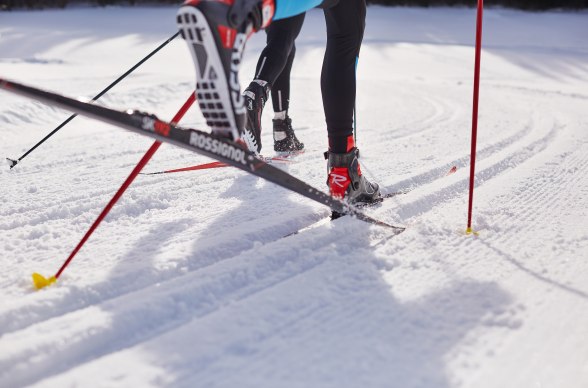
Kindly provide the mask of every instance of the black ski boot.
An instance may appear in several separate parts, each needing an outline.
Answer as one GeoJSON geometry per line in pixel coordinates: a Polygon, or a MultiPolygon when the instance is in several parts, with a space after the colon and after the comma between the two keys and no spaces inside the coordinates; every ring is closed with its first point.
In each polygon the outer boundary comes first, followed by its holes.
{"type": "MultiPolygon", "coordinates": [[[[328,159],[328,174],[327,185],[329,186],[330,194],[334,197],[342,199],[351,204],[372,204],[382,201],[382,197],[379,188],[378,184],[370,182],[362,175],[358,160],[359,152],[357,148],[353,147],[349,152],[342,154],[334,153],[329,151],[325,153],[325,158],[328,159]]],[[[333,211],[332,218],[337,218],[342,215],[333,211]]]]}
{"type": "Polygon", "coordinates": [[[269,85],[266,81],[260,80],[253,80],[244,92],[243,95],[247,112],[247,118],[241,138],[245,143],[250,151],[254,152],[259,154],[262,146],[261,141],[261,132],[262,128],[261,123],[262,112],[269,95],[270,89],[269,85]]]}
{"type": "Polygon", "coordinates": [[[293,154],[301,152],[304,150],[304,144],[299,141],[296,136],[292,127],[292,122],[290,117],[286,116],[285,120],[277,119],[273,119],[273,127],[274,149],[277,153],[293,154]]]}

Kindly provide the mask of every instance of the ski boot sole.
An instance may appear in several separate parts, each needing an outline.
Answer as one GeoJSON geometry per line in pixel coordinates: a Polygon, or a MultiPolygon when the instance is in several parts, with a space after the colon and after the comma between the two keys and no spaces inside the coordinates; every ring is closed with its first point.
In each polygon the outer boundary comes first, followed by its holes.
{"type": "Polygon", "coordinates": [[[234,140],[239,139],[238,124],[238,119],[235,115],[244,114],[245,110],[240,93],[240,86],[237,78],[237,74],[246,37],[235,30],[228,30],[227,34],[236,33],[232,53],[231,74],[226,74],[219,51],[223,47],[220,42],[216,42],[217,38],[206,17],[198,8],[191,6],[184,6],[179,9],[177,16],[177,25],[180,32],[187,44],[195,64],[197,82],[196,86],[197,100],[203,115],[214,134],[226,137],[230,137],[234,140]],[[228,83],[229,79],[237,81],[228,83]]]}

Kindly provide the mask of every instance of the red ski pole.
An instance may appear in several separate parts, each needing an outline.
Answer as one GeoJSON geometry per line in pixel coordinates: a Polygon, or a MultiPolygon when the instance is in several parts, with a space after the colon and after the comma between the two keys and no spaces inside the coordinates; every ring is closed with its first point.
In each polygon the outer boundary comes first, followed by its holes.
{"type": "MultiPolygon", "coordinates": [[[[35,288],[40,289],[55,282],[60,276],[65,269],[102,221],[131,184],[140,172],[152,157],[161,145],[160,141],[155,141],[141,159],[121,186],[113,197],[102,211],[78,244],[54,276],[47,278],[37,273],[33,273],[32,277],[35,288]]],[[[173,118],[171,123],[177,123],[185,114],[195,100],[195,96],[193,92],[173,118]]]]}
{"type": "Polygon", "coordinates": [[[468,219],[466,233],[469,234],[474,233],[472,229],[472,214],[473,204],[474,184],[475,170],[476,150],[477,136],[478,114],[479,89],[480,75],[481,48],[482,36],[483,6],[483,0],[478,0],[477,16],[476,37],[475,65],[474,80],[473,104],[472,125],[471,159],[470,166],[469,197],[468,212],[468,219]]]}

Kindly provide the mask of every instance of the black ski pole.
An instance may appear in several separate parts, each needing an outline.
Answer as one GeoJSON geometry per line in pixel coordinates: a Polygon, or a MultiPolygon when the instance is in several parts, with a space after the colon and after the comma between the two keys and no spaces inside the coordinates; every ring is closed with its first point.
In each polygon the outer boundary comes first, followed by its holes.
{"type": "MultiPolygon", "coordinates": [[[[178,31],[145,57],[98,94],[91,101],[96,101],[113,87],[135,70],[179,35],[178,31]]],[[[6,158],[11,169],[21,161],[28,155],[52,136],[63,127],[77,116],[77,114],[73,114],[69,117],[58,126],[41,140],[30,149],[17,159],[6,158]]]]}

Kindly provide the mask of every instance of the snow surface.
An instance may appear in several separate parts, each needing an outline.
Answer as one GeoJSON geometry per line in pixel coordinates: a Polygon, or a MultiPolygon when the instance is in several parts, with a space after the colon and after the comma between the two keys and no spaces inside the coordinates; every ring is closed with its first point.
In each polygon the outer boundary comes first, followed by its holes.
{"type": "MultiPolygon", "coordinates": [[[[387,192],[414,189],[368,212],[381,220],[409,226],[404,234],[387,239],[383,230],[352,219],[341,219],[286,238],[280,238],[327,216],[328,209],[232,168],[139,177],[55,285],[38,292],[32,289],[31,272],[52,276],[153,141],[92,120],[77,118],[12,170],[0,169],[0,301],[0,386],[119,387],[588,387],[588,13],[529,13],[500,9],[485,10],[474,227],[480,236],[466,236],[475,19],[475,9],[370,7],[358,75],[358,142],[363,153],[363,167],[387,192]],[[458,173],[443,177],[452,164],[458,166],[458,173]]],[[[76,9],[0,13],[0,76],[89,99],[176,31],[173,7],[76,9]]],[[[288,171],[324,189],[326,138],[319,83],[325,36],[321,11],[311,11],[301,35],[293,71],[291,117],[308,150],[288,171]]],[[[170,119],[189,95],[195,81],[191,60],[182,40],[177,39],[100,100],[102,104],[120,109],[138,108],[170,119]]],[[[0,156],[17,158],[70,114],[0,91],[0,156]]],[[[154,171],[206,162],[205,158],[164,144],[145,170],[154,171]]],[[[265,38],[260,33],[248,45],[241,79],[248,81],[265,38]]],[[[203,120],[195,106],[181,123],[202,128],[203,120]]],[[[271,131],[265,130],[262,142],[271,151],[271,131]]],[[[266,128],[271,125],[269,112],[263,117],[266,128]]]]}

